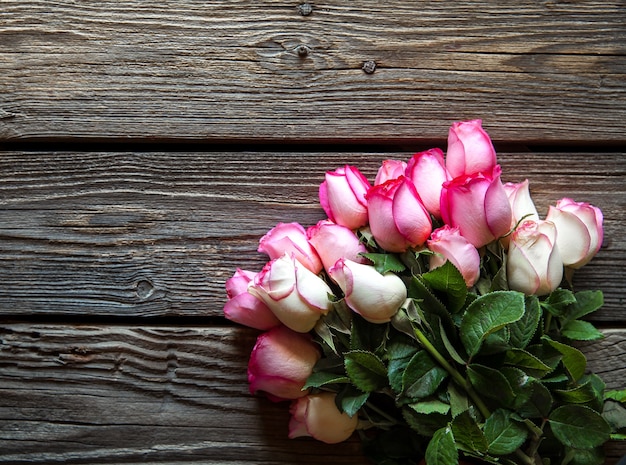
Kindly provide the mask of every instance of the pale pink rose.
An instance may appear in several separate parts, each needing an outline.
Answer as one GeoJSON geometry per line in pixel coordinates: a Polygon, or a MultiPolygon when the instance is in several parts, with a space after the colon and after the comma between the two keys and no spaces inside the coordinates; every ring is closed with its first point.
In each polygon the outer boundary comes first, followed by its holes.
{"type": "Polygon", "coordinates": [[[555,223],[558,234],[557,243],[561,257],[565,266],[577,269],[588,263],[595,255],[601,247],[603,239],[603,215],[600,209],[587,203],[575,201],[569,198],[563,198],[557,202],[556,206],[550,206],[546,219],[555,223]]]}
{"type": "Polygon", "coordinates": [[[356,429],[358,424],[357,414],[351,417],[344,412],[340,412],[335,403],[336,394],[329,392],[321,392],[303,397],[293,401],[290,408],[291,417],[288,437],[291,439],[304,436],[311,437],[328,444],[333,444],[345,441],[351,436],[356,429]]]}
{"type": "Polygon", "coordinates": [[[322,263],[316,251],[308,242],[305,229],[299,223],[279,223],[261,238],[259,244],[258,251],[262,253],[266,253],[270,259],[275,259],[280,257],[286,253],[289,255],[294,255],[296,259],[314,273],[319,273],[322,268],[322,263]]]}
{"type": "Polygon", "coordinates": [[[507,183],[503,185],[505,191],[512,209],[512,221],[511,226],[513,227],[523,219],[524,220],[539,221],[539,215],[532,199],[530,195],[528,178],[522,182],[518,183],[507,183]]]}
{"type": "Polygon", "coordinates": [[[369,222],[371,232],[379,246],[390,252],[402,252],[411,247],[422,245],[428,238],[432,230],[432,225],[429,213],[424,206],[411,180],[401,177],[373,187],[367,194],[369,222]]]}
{"type": "Polygon", "coordinates": [[[260,273],[258,273],[248,288],[248,292],[261,299],[284,325],[295,331],[304,333],[310,331],[315,325],[321,316],[329,311],[332,306],[328,295],[332,295],[332,291],[324,281],[301,264],[292,256],[286,254],[281,257],[268,262],[260,273]]]}
{"type": "Polygon", "coordinates": [[[366,225],[368,218],[365,196],[371,186],[367,180],[356,167],[346,165],[331,172],[326,172],[325,181],[321,183],[319,190],[320,203],[330,220],[351,229],[356,229],[366,225]]]}
{"type": "Polygon", "coordinates": [[[403,280],[393,273],[380,274],[373,266],[354,262],[346,259],[341,259],[327,272],[330,276],[339,286],[344,294],[346,304],[354,311],[371,323],[384,323],[389,321],[399,309],[407,298],[407,290],[403,280]]]}
{"type": "Polygon", "coordinates": [[[507,276],[509,288],[530,295],[545,295],[553,291],[560,285],[563,275],[563,265],[557,244],[557,230],[553,222],[547,221],[533,221],[529,220],[523,222],[512,234],[507,257],[507,276]]]}
{"type": "Polygon", "coordinates": [[[427,242],[427,247],[436,254],[430,256],[430,269],[434,269],[442,265],[448,260],[460,271],[468,287],[474,286],[480,275],[480,257],[477,249],[465,238],[460,233],[458,229],[446,225],[432,232],[431,238],[427,242]]]}
{"type": "Polygon", "coordinates": [[[307,379],[311,374],[314,366],[320,357],[318,348],[309,335],[295,332],[281,325],[259,335],[251,354],[248,366],[248,380],[251,393],[265,392],[271,400],[275,401],[296,399],[306,395],[309,390],[302,390],[307,379]]]}
{"type": "Polygon", "coordinates": [[[506,234],[510,230],[512,213],[508,198],[500,179],[501,169],[497,164],[491,173],[480,173],[469,176],[458,177],[444,184],[441,197],[441,210],[443,222],[453,227],[458,227],[461,234],[471,243],[478,248],[483,246],[506,234]]]}
{"type": "Polygon", "coordinates": [[[485,173],[490,173],[496,164],[496,153],[491,140],[487,133],[482,129],[482,120],[476,119],[476,120],[457,122],[453,124],[449,130],[448,139],[448,146],[446,156],[446,167],[453,178],[466,175],[472,175],[480,172],[485,173]]]}
{"type": "Polygon", "coordinates": [[[440,203],[441,192],[443,183],[449,181],[451,178],[445,166],[443,153],[439,148],[434,148],[429,150],[417,153],[409,161],[406,170],[406,176],[413,182],[422,201],[428,212],[437,218],[441,218],[440,203]]]}
{"type": "Polygon", "coordinates": [[[388,159],[383,161],[382,164],[377,173],[374,184],[377,185],[382,184],[389,180],[397,178],[405,174],[405,170],[407,166],[406,162],[399,160],[388,159]]]}
{"type": "Polygon", "coordinates": [[[227,293],[228,300],[224,306],[224,313],[226,318],[232,321],[254,328],[262,330],[266,330],[278,325],[279,321],[263,301],[247,292],[249,284],[256,276],[255,272],[238,269],[234,275],[226,281],[225,285],[227,293]]]}
{"type": "Polygon", "coordinates": [[[322,220],[315,225],[307,229],[307,236],[309,241],[317,251],[326,270],[330,269],[341,257],[362,263],[368,263],[367,259],[359,254],[368,252],[366,248],[351,229],[334,223],[329,220],[322,220]]]}

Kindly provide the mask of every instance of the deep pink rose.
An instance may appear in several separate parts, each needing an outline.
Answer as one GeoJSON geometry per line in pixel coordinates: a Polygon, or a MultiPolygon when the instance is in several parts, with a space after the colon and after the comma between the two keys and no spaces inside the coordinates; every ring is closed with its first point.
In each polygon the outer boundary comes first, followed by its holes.
{"type": "Polygon", "coordinates": [[[358,422],[358,415],[351,417],[344,412],[340,412],[337,407],[335,401],[336,394],[329,392],[322,392],[302,397],[293,401],[290,408],[291,418],[289,425],[289,439],[305,436],[309,436],[328,444],[334,444],[347,440],[357,428],[358,422]]]}
{"type": "Polygon", "coordinates": [[[496,165],[490,174],[480,173],[469,176],[458,177],[444,184],[441,197],[441,208],[442,218],[445,223],[453,227],[458,227],[461,234],[477,248],[481,247],[504,235],[510,230],[512,213],[510,204],[500,178],[501,171],[500,166],[496,165]]]}
{"type": "Polygon", "coordinates": [[[391,159],[383,160],[382,164],[377,173],[374,184],[377,185],[382,184],[389,180],[397,178],[405,174],[405,170],[407,166],[407,163],[403,161],[391,159]]]}
{"type": "Polygon", "coordinates": [[[248,292],[261,299],[281,322],[292,330],[303,333],[311,330],[322,315],[327,313],[332,306],[328,296],[333,293],[325,281],[302,265],[292,256],[286,254],[281,257],[268,262],[260,273],[258,273],[248,288],[248,292]]]}
{"type": "Polygon", "coordinates": [[[453,178],[461,176],[473,175],[480,172],[485,173],[490,173],[496,164],[496,153],[491,140],[487,133],[482,129],[482,121],[478,119],[476,120],[458,122],[454,123],[449,130],[448,139],[448,146],[446,156],[446,167],[453,178]]]}
{"type": "Polygon", "coordinates": [[[431,238],[427,242],[428,249],[436,253],[430,257],[430,268],[433,269],[443,265],[448,260],[460,271],[468,287],[474,286],[480,275],[480,257],[477,249],[465,238],[460,233],[458,229],[446,225],[432,232],[431,238]]]}
{"type": "Polygon", "coordinates": [[[437,218],[441,218],[440,203],[441,192],[443,183],[449,181],[451,178],[444,164],[444,154],[439,148],[434,148],[429,150],[417,153],[409,160],[406,170],[406,176],[413,182],[420,197],[425,207],[431,214],[437,218]]]}
{"type": "Polygon", "coordinates": [[[322,220],[315,225],[307,229],[307,236],[310,242],[317,251],[326,270],[330,269],[340,258],[343,258],[362,263],[368,263],[368,260],[359,254],[368,252],[366,248],[351,229],[334,223],[329,220],[322,220]]]}
{"type": "Polygon", "coordinates": [[[305,229],[299,224],[295,223],[279,223],[261,238],[258,249],[259,252],[265,253],[272,259],[278,258],[285,254],[294,255],[296,259],[314,273],[319,273],[322,268],[322,263],[318,255],[312,246],[308,242],[305,229]]]}
{"type": "Polygon", "coordinates": [[[563,198],[557,202],[556,206],[550,206],[546,219],[555,223],[557,231],[557,243],[564,265],[576,269],[581,267],[590,261],[600,249],[603,239],[603,215],[600,209],[584,202],[576,202],[569,198],[563,198]]]}
{"type": "Polygon", "coordinates": [[[309,335],[295,332],[282,325],[274,328],[260,335],[257,340],[251,354],[248,366],[248,380],[251,393],[265,392],[271,400],[277,401],[295,399],[305,396],[309,391],[303,389],[305,382],[312,372],[314,366],[320,357],[319,350],[309,335]]]}
{"type": "Polygon", "coordinates": [[[320,203],[330,220],[351,229],[356,229],[366,225],[368,218],[365,196],[371,186],[367,180],[356,167],[347,165],[337,169],[333,172],[326,172],[325,181],[321,183],[319,190],[320,203]]]}
{"type": "Polygon", "coordinates": [[[328,272],[329,276],[337,283],[344,293],[346,304],[353,310],[371,323],[384,323],[389,321],[404,303],[407,297],[407,289],[401,278],[391,272],[384,274],[379,273],[373,266],[354,262],[346,259],[340,259],[328,272]]]}
{"type": "Polygon", "coordinates": [[[279,321],[263,301],[252,295],[247,291],[249,283],[254,279],[256,273],[249,271],[238,269],[234,275],[226,281],[225,287],[227,292],[228,300],[224,307],[224,313],[227,319],[254,328],[262,330],[266,330],[278,325],[279,321]]]}
{"type": "Polygon", "coordinates": [[[422,245],[428,238],[432,230],[432,225],[430,217],[419,196],[412,181],[402,176],[372,188],[367,195],[369,222],[371,232],[379,246],[390,252],[402,252],[411,247],[422,245]]]}
{"type": "Polygon", "coordinates": [[[557,244],[557,231],[555,225],[549,221],[535,221],[530,220],[522,222],[511,236],[507,259],[507,276],[509,288],[530,295],[545,295],[556,289],[560,285],[563,275],[563,265],[557,244]]]}

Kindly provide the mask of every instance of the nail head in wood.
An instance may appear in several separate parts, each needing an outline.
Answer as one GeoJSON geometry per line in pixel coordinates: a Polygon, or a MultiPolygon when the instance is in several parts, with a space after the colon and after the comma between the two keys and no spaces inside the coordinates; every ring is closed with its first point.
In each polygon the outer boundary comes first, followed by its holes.
{"type": "Polygon", "coordinates": [[[362,70],[367,74],[373,74],[376,68],[376,64],[375,61],[369,60],[363,63],[362,70]]]}
{"type": "Polygon", "coordinates": [[[312,13],[313,9],[310,3],[304,3],[300,5],[299,4],[298,9],[299,13],[303,16],[308,16],[312,13]]]}

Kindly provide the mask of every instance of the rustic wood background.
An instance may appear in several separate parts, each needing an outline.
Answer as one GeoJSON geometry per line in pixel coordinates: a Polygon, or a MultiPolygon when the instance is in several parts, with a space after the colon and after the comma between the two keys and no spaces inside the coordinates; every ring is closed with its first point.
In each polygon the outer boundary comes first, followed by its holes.
{"type": "MultiPolygon", "coordinates": [[[[366,464],[356,439],[334,446],[287,438],[288,409],[249,395],[246,383],[247,358],[257,333],[228,323],[220,313],[225,300],[224,282],[237,268],[260,269],[266,258],[256,252],[258,238],[279,221],[298,221],[307,226],[324,217],[316,196],[324,172],[346,163],[357,164],[371,180],[384,158],[409,158],[412,152],[445,144],[448,126],[455,120],[482,118],[497,147],[506,182],[530,178],[532,194],[541,212],[564,195],[600,206],[605,214],[605,242],[597,258],[575,276],[577,289],[603,289],[607,305],[592,318],[607,336],[603,341],[583,345],[591,369],[601,375],[611,389],[626,387],[626,314],[624,307],[626,249],[626,8],[623,1],[518,1],[508,6],[494,0],[472,2],[328,1],[307,3],[272,1],[70,1],[0,0],[0,463],[50,463],[366,464]]],[[[626,453],[624,444],[607,445],[608,464],[626,453]]]]}

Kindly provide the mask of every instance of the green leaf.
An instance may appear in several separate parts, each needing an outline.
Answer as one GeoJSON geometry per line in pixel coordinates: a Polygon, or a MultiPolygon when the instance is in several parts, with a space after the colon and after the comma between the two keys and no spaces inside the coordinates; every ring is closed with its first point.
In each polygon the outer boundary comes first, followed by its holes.
{"type": "Polygon", "coordinates": [[[447,391],[450,404],[451,412],[452,416],[455,417],[460,414],[468,410],[470,406],[469,401],[467,395],[463,390],[458,388],[454,381],[449,382],[447,391]]]}
{"type": "Polygon", "coordinates": [[[593,410],[587,407],[579,405],[564,405],[554,410],[550,415],[548,420],[554,435],[561,443],[567,446],[578,449],[591,449],[600,446],[610,439],[611,428],[604,418],[599,414],[593,410]]]}
{"type": "Polygon", "coordinates": [[[444,402],[435,399],[429,400],[424,400],[411,404],[411,406],[417,413],[426,414],[436,413],[440,414],[445,415],[450,411],[450,405],[444,402]]]}
{"type": "Polygon", "coordinates": [[[479,297],[470,304],[462,320],[460,330],[461,339],[470,357],[476,355],[479,351],[483,341],[488,335],[500,329],[506,325],[519,320],[524,314],[524,294],[514,291],[497,291],[479,297]]]}
{"type": "Polygon", "coordinates": [[[404,271],[406,268],[402,262],[397,255],[393,254],[381,253],[363,253],[359,254],[365,257],[372,262],[374,267],[379,273],[384,274],[389,272],[393,272],[398,273],[404,271]]]}
{"type": "Polygon", "coordinates": [[[455,440],[451,428],[445,427],[436,431],[428,445],[426,451],[425,457],[427,465],[458,465],[458,452],[455,444],[455,440]]]}
{"type": "Polygon", "coordinates": [[[545,375],[553,370],[553,368],[547,365],[534,355],[521,349],[510,349],[505,354],[505,364],[513,366],[521,369],[529,375],[537,378],[541,378],[545,375]]]}
{"type": "Polygon", "coordinates": [[[403,389],[406,396],[410,398],[424,398],[434,393],[441,383],[448,375],[447,371],[439,366],[430,356],[426,351],[420,351],[414,355],[409,363],[403,376],[403,389]]]}
{"type": "Polygon", "coordinates": [[[466,363],[464,359],[460,355],[449,339],[442,325],[440,328],[440,333],[441,339],[448,353],[453,360],[461,365],[465,365],[466,363]]]}
{"type": "Polygon", "coordinates": [[[523,349],[529,344],[536,332],[541,318],[541,310],[537,296],[526,296],[525,301],[525,309],[524,314],[521,319],[509,325],[508,327],[510,331],[510,344],[516,348],[523,349]]]}
{"type": "Polygon", "coordinates": [[[626,389],[621,389],[623,390],[612,390],[605,392],[604,397],[606,399],[611,399],[622,403],[626,403],[626,389]]]}
{"type": "Polygon", "coordinates": [[[380,324],[371,324],[359,315],[355,314],[352,319],[350,345],[350,349],[355,350],[366,350],[378,354],[382,354],[387,340],[388,330],[388,325],[380,324]]]}
{"type": "Polygon", "coordinates": [[[488,453],[496,455],[506,455],[512,453],[526,441],[528,434],[528,430],[522,425],[511,420],[511,412],[502,409],[498,409],[485,421],[484,430],[484,434],[488,444],[488,453]]]}
{"type": "Polygon", "coordinates": [[[532,392],[528,400],[517,409],[518,413],[525,418],[546,418],[551,410],[554,400],[548,388],[544,386],[541,382],[536,381],[532,383],[532,392]]]}
{"type": "Polygon", "coordinates": [[[467,374],[471,384],[478,392],[484,396],[498,401],[505,406],[511,406],[515,398],[515,394],[507,378],[498,370],[485,366],[477,364],[470,364],[467,369],[467,374]]]}
{"type": "Polygon", "coordinates": [[[359,389],[364,392],[372,392],[383,387],[387,384],[387,370],[384,364],[375,354],[365,351],[358,351],[356,350],[345,353],[344,365],[347,373],[352,383],[359,389]]]}
{"type": "Polygon", "coordinates": [[[441,266],[423,274],[422,277],[430,287],[444,296],[449,310],[453,313],[458,311],[464,306],[467,294],[467,286],[463,277],[459,270],[448,260],[441,266]]]}
{"type": "Polygon", "coordinates": [[[483,432],[471,415],[469,411],[465,411],[454,418],[451,423],[452,431],[458,448],[468,452],[483,453],[487,451],[488,447],[487,441],[483,432]]]}
{"type": "Polygon", "coordinates": [[[573,404],[584,404],[592,402],[596,399],[596,393],[591,382],[588,382],[569,389],[556,389],[553,391],[558,397],[562,401],[573,404]]]}
{"type": "Polygon", "coordinates": [[[501,373],[503,374],[508,381],[515,395],[512,405],[512,409],[516,410],[525,403],[528,402],[532,395],[533,391],[533,386],[536,380],[528,376],[525,372],[518,368],[505,366],[500,368],[501,373]]]}
{"type": "Polygon", "coordinates": [[[348,383],[349,381],[348,377],[335,373],[329,372],[325,372],[324,371],[311,373],[302,389],[312,388],[310,387],[317,388],[330,384],[339,384],[348,383]]]}
{"type": "Polygon", "coordinates": [[[357,414],[369,398],[370,393],[367,392],[363,393],[348,384],[344,388],[343,390],[339,392],[336,399],[336,403],[339,410],[346,413],[351,417],[357,414]]]}
{"type": "Polygon", "coordinates": [[[601,465],[605,463],[605,456],[602,448],[586,449],[566,448],[565,455],[563,462],[569,465],[601,465]]]}
{"type": "Polygon", "coordinates": [[[600,308],[604,303],[603,295],[602,291],[597,291],[587,290],[578,292],[575,294],[576,302],[571,304],[566,308],[565,323],[577,319],[594,312],[600,308]]]}
{"type": "Polygon", "coordinates": [[[584,375],[586,367],[586,359],[584,355],[580,350],[565,344],[552,340],[547,336],[543,336],[542,340],[562,354],[562,363],[570,375],[573,380],[577,380],[584,375]]]}
{"type": "Polygon", "coordinates": [[[574,340],[586,341],[602,339],[605,336],[589,322],[578,320],[573,320],[565,324],[561,329],[561,334],[569,339],[574,340]]]}
{"type": "Polygon", "coordinates": [[[545,302],[546,309],[555,316],[562,316],[566,308],[570,305],[575,303],[576,299],[573,292],[569,290],[559,288],[550,293],[545,302]]]}
{"type": "Polygon", "coordinates": [[[415,404],[410,404],[401,408],[402,416],[411,429],[423,436],[430,437],[439,429],[447,425],[450,416],[434,412],[426,414],[416,412],[414,408],[415,404]]]}

